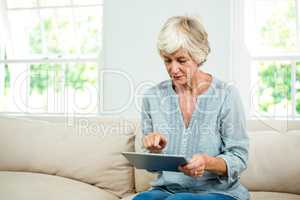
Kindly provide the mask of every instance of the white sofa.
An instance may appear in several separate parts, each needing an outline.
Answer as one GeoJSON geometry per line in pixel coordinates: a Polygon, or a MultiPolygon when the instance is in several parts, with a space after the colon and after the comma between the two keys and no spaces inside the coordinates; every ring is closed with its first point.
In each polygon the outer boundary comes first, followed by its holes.
{"type": "MultiPolygon", "coordinates": [[[[138,122],[132,120],[105,118],[38,118],[28,119],[5,117],[0,117],[0,200],[55,200],[59,199],[86,200],[110,200],[125,199],[130,200],[136,193],[149,189],[149,183],[156,175],[132,168],[120,152],[125,151],[139,151],[141,143],[138,122]]],[[[300,200],[300,123],[296,122],[285,123],[277,122],[270,124],[266,121],[249,121],[250,151],[249,164],[247,170],[241,175],[241,181],[251,192],[251,199],[258,200],[300,200]],[[292,129],[287,132],[287,128],[292,129]]]]}

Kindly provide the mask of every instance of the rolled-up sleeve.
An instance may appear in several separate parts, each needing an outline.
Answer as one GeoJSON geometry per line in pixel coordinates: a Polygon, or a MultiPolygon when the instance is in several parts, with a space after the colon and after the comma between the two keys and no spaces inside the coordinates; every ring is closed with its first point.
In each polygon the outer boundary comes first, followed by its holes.
{"type": "Polygon", "coordinates": [[[239,179],[241,173],[246,169],[247,165],[248,158],[249,140],[246,130],[246,124],[245,115],[243,107],[238,91],[235,87],[231,85],[226,88],[226,93],[222,107],[221,106],[219,132],[221,137],[222,145],[221,150],[221,154],[217,155],[217,157],[222,158],[226,162],[227,168],[227,175],[223,176],[220,175],[218,178],[221,182],[225,182],[229,184],[234,182],[239,179]]]}

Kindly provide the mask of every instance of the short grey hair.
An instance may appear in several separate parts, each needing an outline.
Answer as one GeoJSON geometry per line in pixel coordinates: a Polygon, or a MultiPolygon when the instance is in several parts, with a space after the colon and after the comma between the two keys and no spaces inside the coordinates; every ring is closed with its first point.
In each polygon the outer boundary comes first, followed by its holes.
{"type": "Polygon", "coordinates": [[[176,16],[168,19],[163,26],[158,36],[157,47],[160,53],[169,54],[173,53],[181,48],[187,51],[191,56],[198,64],[200,66],[206,61],[207,57],[211,50],[209,44],[208,39],[208,35],[203,26],[199,17],[193,16],[176,16]]]}

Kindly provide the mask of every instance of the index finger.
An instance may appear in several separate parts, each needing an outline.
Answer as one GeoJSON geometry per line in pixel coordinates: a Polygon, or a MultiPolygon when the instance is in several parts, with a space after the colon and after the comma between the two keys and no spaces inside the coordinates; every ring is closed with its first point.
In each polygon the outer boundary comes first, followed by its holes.
{"type": "Polygon", "coordinates": [[[160,138],[158,135],[155,135],[154,140],[154,145],[155,147],[159,146],[160,138]]]}
{"type": "Polygon", "coordinates": [[[167,138],[163,135],[161,135],[161,139],[164,144],[168,143],[167,142],[167,138]]]}

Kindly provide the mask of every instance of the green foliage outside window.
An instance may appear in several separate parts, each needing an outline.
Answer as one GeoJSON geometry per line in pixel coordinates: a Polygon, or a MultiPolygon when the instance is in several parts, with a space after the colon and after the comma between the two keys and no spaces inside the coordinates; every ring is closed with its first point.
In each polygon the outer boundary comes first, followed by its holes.
{"type": "MultiPolygon", "coordinates": [[[[286,101],[291,104],[291,65],[283,62],[263,62],[258,65],[259,69],[258,74],[260,80],[260,84],[258,94],[260,96],[267,92],[270,98],[259,102],[259,107],[261,111],[268,112],[271,107],[277,104],[284,103],[282,102],[286,101]]],[[[291,51],[296,49],[296,18],[295,5],[293,0],[287,0],[283,7],[279,6],[275,7],[271,16],[267,21],[265,25],[261,28],[260,33],[261,37],[267,45],[274,49],[291,51]]],[[[299,115],[300,113],[300,98],[296,98],[296,110],[299,115]]],[[[299,83],[300,79],[300,70],[298,70],[296,75],[299,83]]],[[[300,89],[296,89],[296,96],[300,93],[300,89]]],[[[296,65],[299,67],[299,64],[296,65]]]]}
{"type": "Polygon", "coordinates": [[[275,4],[274,8],[271,15],[266,22],[264,26],[262,26],[259,33],[263,43],[273,49],[291,51],[296,50],[296,40],[297,36],[296,27],[296,19],[295,0],[286,0],[286,2],[282,2],[278,4],[275,4]]]}
{"type": "Polygon", "coordinates": [[[271,95],[272,98],[268,98],[268,100],[265,100],[261,102],[259,102],[260,109],[263,111],[267,112],[270,106],[281,103],[284,100],[291,100],[291,68],[289,64],[287,64],[276,62],[267,62],[265,63],[263,62],[259,64],[259,74],[260,80],[259,84],[260,84],[258,92],[259,96],[264,96],[266,92],[269,97],[271,95]]]}
{"type": "MultiPolygon", "coordinates": [[[[41,94],[45,93],[50,86],[57,92],[61,91],[63,84],[67,87],[70,87],[76,90],[83,90],[86,84],[96,85],[96,76],[91,76],[91,73],[95,75],[97,71],[96,64],[87,63],[69,64],[62,64],[42,63],[40,64],[32,64],[29,66],[30,74],[30,95],[34,92],[41,94]]],[[[50,18],[43,20],[43,32],[45,39],[46,53],[58,56],[65,54],[73,55],[77,52],[75,47],[69,47],[66,49],[61,49],[59,38],[61,31],[70,26],[70,22],[65,19],[61,19],[56,23],[50,18]]],[[[37,24],[34,29],[30,32],[28,40],[31,53],[35,55],[40,55],[44,53],[42,40],[42,36],[40,24],[37,24]]],[[[99,33],[97,27],[89,27],[86,34],[82,40],[85,44],[80,44],[81,53],[97,53],[99,45],[97,44],[93,44],[87,45],[89,40],[88,38],[96,38],[99,33]],[[86,46],[86,50],[81,49],[86,46]]],[[[10,81],[11,73],[10,75],[9,65],[5,64],[5,92],[9,89],[11,85],[10,81]]],[[[96,19],[92,16],[90,16],[86,18],[86,21],[80,22],[89,24],[96,19]]]]}
{"type": "Polygon", "coordinates": [[[4,80],[4,95],[6,95],[8,91],[7,91],[11,84],[10,83],[10,74],[9,69],[7,64],[4,65],[5,70],[4,73],[5,73],[4,80]]]}
{"type": "Polygon", "coordinates": [[[60,92],[64,86],[66,87],[70,87],[76,90],[83,90],[87,84],[94,85],[96,84],[96,78],[95,73],[97,69],[95,64],[65,64],[64,66],[60,64],[36,64],[34,65],[30,65],[30,95],[34,91],[38,92],[39,94],[43,94],[51,86],[55,92],[60,92]]]}

